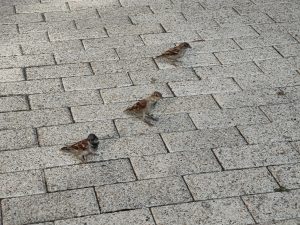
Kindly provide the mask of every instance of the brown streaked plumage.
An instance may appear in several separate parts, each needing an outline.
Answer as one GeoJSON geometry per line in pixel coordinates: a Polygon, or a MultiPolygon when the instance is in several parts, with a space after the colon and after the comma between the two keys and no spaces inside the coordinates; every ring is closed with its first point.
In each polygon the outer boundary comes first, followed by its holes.
{"type": "Polygon", "coordinates": [[[190,44],[186,42],[182,42],[184,43],[181,43],[177,46],[170,49],[166,51],[160,55],[155,58],[164,58],[170,60],[173,65],[177,65],[175,63],[179,58],[183,57],[185,53],[188,48],[191,48],[190,44]]]}

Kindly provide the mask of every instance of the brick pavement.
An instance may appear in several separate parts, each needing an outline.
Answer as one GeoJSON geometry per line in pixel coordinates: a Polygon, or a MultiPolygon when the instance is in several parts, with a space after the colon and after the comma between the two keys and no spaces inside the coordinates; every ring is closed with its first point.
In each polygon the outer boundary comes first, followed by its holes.
{"type": "Polygon", "coordinates": [[[0,0],[0,225],[232,225],[254,224],[267,225],[300,225],[300,36],[300,0],[9,0],[0,0]],[[164,98],[160,101],[154,113],[160,118],[152,128],[135,117],[122,113],[127,106],[156,90],[161,92],[164,98]],[[92,132],[100,138],[99,155],[89,157],[87,164],[81,164],[74,156],[58,151],[62,146],[84,138],[92,132]],[[188,41],[192,47],[177,67],[155,59],[157,55],[179,42],[188,41]]]}

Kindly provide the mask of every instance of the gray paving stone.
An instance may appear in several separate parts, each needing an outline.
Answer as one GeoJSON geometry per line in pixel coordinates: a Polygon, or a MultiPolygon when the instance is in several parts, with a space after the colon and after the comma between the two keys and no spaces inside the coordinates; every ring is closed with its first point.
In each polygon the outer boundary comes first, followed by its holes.
{"type": "Polygon", "coordinates": [[[30,23],[39,22],[43,21],[41,14],[37,13],[33,13],[29,14],[18,14],[8,15],[1,17],[0,18],[0,23],[3,24],[13,24],[26,23],[30,23]]]}
{"type": "MultiPolygon", "coordinates": [[[[161,23],[164,28],[167,32],[178,32],[196,30],[201,30],[210,29],[213,27],[219,27],[219,25],[212,19],[207,19],[204,21],[200,21],[194,22],[190,21],[186,22],[171,22],[173,21],[168,22],[164,22],[164,21],[161,23]]],[[[158,9],[161,9],[160,5],[159,7],[158,5],[158,9]]],[[[152,10],[154,10],[153,8],[152,10]]]]}
{"type": "Polygon", "coordinates": [[[293,23],[286,23],[284,24],[284,28],[296,39],[299,41],[300,39],[300,35],[299,22],[295,22],[293,23]]]}
{"type": "Polygon", "coordinates": [[[236,170],[230,171],[226,171],[211,173],[200,174],[196,174],[184,176],[184,178],[195,200],[202,200],[220,198],[230,197],[253,194],[269,192],[273,192],[275,188],[278,188],[278,186],[274,179],[271,175],[266,168],[253,168],[255,169],[236,170]]]}
{"type": "Polygon", "coordinates": [[[18,32],[17,25],[15,24],[0,24],[0,32],[1,36],[4,34],[17,34],[18,32]]]}
{"type": "Polygon", "coordinates": [[[52,222],[47,222],[43,223],[37,223],[31,224],[33,223],[30,224],[26,224],[29,225],[54,225],[54,223],[52,222]]]}
{"type": "Polygon", "coordinates": [[[228,78],[221,78],[219,79],[206,79],[198,81],[192,81],[174,82],[170,82],[169,85],[172,90],[176,96],[188,96],[192,95],[209,94],[219,93],[236,92],[241,90],[238,86],[232,79],[228,78]]]}
{"type": "Polygon", "coordinates": [[[299,89],[300,91],[300,86],[295,86],[293,87],[287,87],[281,88],[284,92],[287,97],[292,101],[290,102],[297,102],[300,98],[300,94],[299,89]]]}
{"type": "Polygon", "coordinates": [[[223,26],[226,26],[250,24],[250,25],[255,24],[274,23],[274,21],[266,14],[262,12],[251,12],[244,15],[240,15],[228,16],[222,17],[222,15],[215,18],[217,22],[223,26]]]}
{"type": "Polygon", "coordinates": [[[293,12],[285,12],[285,13],[274,11],[269,11],[268,14],[274,21],[278,23],[285,22],[293,22],[298,21],[300,20],[299,11],[300,10],[293,12]]]}
{"type": "Polygon", "coordinates": [[[93,69],[93,70],[96,74],[105,73],[116,73],[123,72],[138,71],[142,71],[157,70],[157,67],[153,60],[149,58],[144,58],[139,59],[123,60],[116,61],[96,62],[92,62],[91,65],[93,69]]]}
{"type": "Polygon", "coordinates": [[[116,73],[112,74],[101,74],[94,76],[89,76],[73,77],[63,78],[63,84],[65,88],[65,90],[69,91],[80,90],[96,89],[111,88],[126,86],[128,86],[132,85],[132,83],[127,73],[116,73]]]}
{"type": "Polygon", "coordinates": [[[132,16],[130,16],[131,20],[133,23],[134,24],[156,23],[167,22],[171,21],[174,22],[182,22],[187,20],[183,17],[182,13],[178,13],[174,12],[175,13],[170,13],[164,12],[166,13],[147,14],[143,14],[132,16]]]}
{"type": "Polygon", "coordinates": [[[0,38],[0,43],[4,43],[7,45],[14,44],[12,45],[18,44],[31,43],[44,42],[48,42],[48,38],[46,34],[47,33],[40,32],[38,33],[31,33],[17,34],[13,34],[1,35],[0,38]]]}
{"type": "Polygon", "coordinates": [[[90,8],[100,8],[98,9],[105,8],[109,8],[113,9],[120,6],[120,2],[119,4],[118,0],[100,1],[90,0],[86,0],[88,1],[70,1],[70,8],[73,12],[73,10],[78,10],[90,8]]]}
{"type": "Polygon", "coordinates": [[[3,225],[19,225],[27,223],[41,222],[45,221],[90,215],[99,213],[97,202],[93,189],[82,189],[78,190],[69,191],[43,194],[39,195],[27,196],[16,198],[6,199],[2,201],[3,210],[3,225]],[[35,213],[38,211],[40,213],[35,213]],[[18,215],[17,217],[14,215],[18,215]]]}
{"type": "Polygon", "coordinates": [[[16,111],[23,110],[28,110],[29,108],[28,103],[25,97],[23,96],[13,96],[9,97],[0,97],[0,112],[16,111]]]}
{"type": "Polygon", "coordinates": [[[262,225],[298,225],[300,221],[300,219],[292,219],[288,220],[280,221],[275,222],[275,221],[263,223],[259,223],[262,225]]]}
{"type": "Polygon", "coordinates": [[[46,22],[32,23],[28,23],[18,24],[19,29],[20,33],[40,32],[53,31],[57,31],[74,30],[75,28],[74,22],[72,21],[60,21],[56,22],[46,22]]]}
{"type": "MultiPolygon", "coordinates": [[[[22,148],[31,147],[37,144],[35,133],[33,129],[27,128],[28,129],[8,130],[4,130],[0,131],[0,153],[2,149],[3,150],[19,149],[22,148]],[[15,141],[18,140],[17,142],[15,141]]],[[[1,162],[1,168],[3,164],[1,162]]]]}
{"type": "Polygon", "coordinates": [[[172,224],[183,225],[187,224],[192,225],[200,225],[209,224],[213,225],[222,224],[230,224],[234,225],[243,224],[249,224],[254,222],[243,203],[240,199],[236,198],[232,198],[230,199],[223,199],[207,201],[196,202],[174,205],[167,206],[157,207],[151,209],[156,222],[159,224],[170,225],[172,224]]]}
{"type": "Polygon", "coordinates": [[[268,35],[270,33],[278,34],[281,33],[287,33],[287,29],[284,27],[285,23],[270,23],[266,24],[255,24],[251,26],[256,30],[256,31],[262,35],[268,35]]]}
{"type": "Polygon", "coordinates": [[[51,65],[54,64],[54,59],[52,55],[46,54],[42,54],[40,55],[26,55],[14,56],[0,57],[0,68],[22,67],[37,66],[47,65],[51,65]]]}
{"type": "Polygon", "coordinates": [[[246,7],[254,5],[252,4],[254,3],[248,0],[237,1],[235,0],[226,0],[221,2],[217,0],[201,0],[200,2],[202,6],[206,8],[207,9],[213,10],[217,10],[225,8],[225,9],[233,7],[244,6],[246,7]]]}
{"type": "Polygon", "coordinates": [[[213,52],[226,51],[238,50],[241,48],[231,39],[217,39],[215,40],[209,40],[205,41],[195,42],[190,43],[190,44],[192,48],[191,52],[202,53],[209,53],[213,52]]]}
{"type": "Polygon", "coordinates": [[[290,219],[294,218],[299,217],[299,212],[300,212],[298,203],[300,199],[300,194],[299,190],[292,190],[294,191],[279,193],[280,192],[272,193],[255,195],[251,196],[246,196],[242,198],[249,209],[249,210],[257,222],[263,222],[281,220],[286,219],[290,219]]]}
{"type": "Polygon", "coordinates": [[[14,68],[12,69],[1,69],[0,72],[0,81],[1,83],[4,82],[21,81],[24,80],[24,77],[21,69],[19,68],[14,68]]]}
{"type": "Polygon", "coordinates": [[[117,128],[120,135],[121,136],[130,136],[140,134],[161,133],[178,132],[182,131],[195,130],[195,127],[192,122],[190,118],[187,114],[176,114],[174,115],[168,115],[160,116],[158,121],[154,126],[150,126],[140,119],[138,118],[116,119],[115,122],[117,128]]]}
{"type": "Polygon", "coordinates": [[[45,127],[38,129],[39,140],[41,145],[49,145],[66,144],[70,144],[86,138],[88,134],[93,133],[97,135],[101,139],[117,137],[118,136],[112,121],[99,121],[91,123],[78,123],[59,126],[45,127]]]}
{"type": "Polygon", "coordinates": [[[198,112],[194,112],[190,113],[190,116],[193,121],[195,125],[198,129],[213,128],[223,128],[230,127],[238,125],[257,124],[264,123],[269,123],[269,120],[262,111],[258,108],[236,108],[238,109],[208,110],[202,110],[198,112]]]}
{"type": "Polygon", "coordinates": [[[286,104],[274,105],[264,106],[260,107],[267,116],[273,121],[284,121],[288,120],[295,121],[297,120],[298,122],[300,119],[300,104],[294,103],[296,104],[286,104]]]}
{"type": "Polygon", "coordinates": [[[59,41],[70,40],[83,39],[96,38],[107,37],[107,35],[104,29],[86,29],[84,30],[69,30],[58,32],[52,31],[54,32],[49,31],[49,37],[51,41],[59,41]]]}
{"type": "Polygon", "coordinates": [[[145,5],[140,5],[142,6],[131,6],[125,7],[127,6],[117,7],[106,7],[98,8],[98,11],[101,17],[105,17],[116,16],[121,15],[121,16],[125,15],[129,16],[143,14],[153,14],[153,13],[149,6],[145,5]]]}
{"type": "Polygon", "coordinates": [[[37,67],[33,67],[27,68],[26,69],[27,80],[44,79],[52,78],[69,77],[92,75],[92,72],[88,64],[80,63],[76,64],[72,64],[56,65],[37,67]]]}
{"type": "Polygon", "coordinates": [[[84,19],[95,18],[95,19],[99,18],[99,16],[96,10],[97,9],[86,9],[84,10],[79,10],[67,12],[48,12],[44,13],[46,21],[69,21],[79,19],[84,19]]]}
{"type": "Polygon", "coordinates": [[[0,45],[0,57],[5,56],[21,55],[20,47],[17,45],[0,45]]]}
{"type": "Polygon", "coordinates": [[[131,160],[133,167],[138,179],[146,179],[163,177],[176,176],[184,175],[189,174],[206,172],[219,171],[221,170],[221,168],[210,150],[206,148],[206,151],[196,152],[190,152],[192,151],[169,153],[165,154],[161,154],[149,156],[136,157],[132,157],[131,160]]]}
{"type": "Polygon", "coordinates": [[[14,7],[12,6],[0,6],[0,14],[3,15],[10,15],[16,13],[14,11],[14,7]]]}
{"type": "Polygon", "coordinates": [[[171,3],[171,1],[169,0],[142,0],[138,1],[124,0],[120,0],[121,5],[126,7],[127,6],[135,6],[150,5],[150,6],[153,5],[170,5],[171,3]]]}
{"type": "Polygon", "coordinates": [[[186,14],[190,14],[195,13],[200,11],[204,12],[204,8],[200,5],[198,1],[192,0],[194,1],[184,1],[178,0],[175,2],[176,1],[172,1],[173,4],[165,4],[163,5],[159,4],[155,4],[151,5],[151,10],[155,13],[166,13],[181,12],[185,15],[186,14]]]}
{"type": "Polygon", "coordinates": [[[1,5],[4,6],[11,6],[21,4],[31,4],[38,3],[41,1],[37,0],[3,0],[2,2],[1,0],[1,5]]]}
{"type": "Polygon", "coordinates": [[[289,45],[285,45],[275,46],[275,47],[280,53],[282,55],[285,57],[295,56],[299,56],[300,54],[300,44],[291,44],[289,45]]]}
{"type": "Polygon", "coordinates": [[[50,192],[57,191],[75,189],[81,188],[85,187],[98,186],[117,183],[124,182],[134,181],[136,179],[131,166],[129,160],[125,159],[121,159],[119,160],[107,161],[103,162],[91,163],[83,165],[77,165],[62,167],[51,168],[45,170],[45,175],[47,182],[47,187],[50,192]]]}
{"type": "Polygon", "coordinates": [[[36,54],[51,53],[55,53],[55,52],[59,53],[72,50],[76,51],[84,50],[84,49],[80,41],[81,40],[69,40],[71,41],[66,41],[50,42],[44,43],[26,44],[22,44],[22,49],[25,55],[26,54],[36,54]]]}
{"type": "Polygon", "coordinates": [[[262,60],[276,58],[281,58],[280,54],[279,54],[271,47],[265,47],[261,48],[255,48],[244,50],[239,50],[228,52],[221,52],[215,53],[216,57],[220,60],[222,64],[230,64],[234,63],[251,61],[256,60],[262,60]]]}
{"type": "Polygon", "coordinates": [[[276,71],[282,71],[293,70],[297,70],[300,66],[300,57],[290,57],[288,58],[284,58],[272,59],[260,61],[257,62],[258,66],[265,72],[276,71]]]}
{"type": "Polygon", "coordinates": [[[42,171],[33,170],[29,171],[28,171],[12,173],[0,174],[0,184],[1,182],[0,189],[0,197],[2,198],[15,197],[29,195],[44,193],[46,192],[45,187],[42,171]]]}
{"type": "Polygon", "coordinates": [[[44,4],[40,4],[22,5],[17,5],[16,8],[16,13],[36,13],[34,12],[40,13],[56,11],[68,11],[66,4],[62,3],[46,3],[44,4]]]}
{"type": "Polygon", "coordinates": [[[202,151],[202,149],[210,148],[223,147],[227,147],[245,145],[246,143],[236,128],[231,127],[226,129],[206,129],[194,131],[182,132],[170,133],[166,134],[162,134],[162,137],[166,145],[170,152],[191,151],[202,151]]]}
{"type": "Polygon", "coordinates": [[[244,168],[259,167],[263,166],[284,164],[289,163],[298,162],[300,157],[299,153],[293,149],[291,145],[287,143],[274,143],[270,144],[249,145],[229,148],[218,148],[213,150],[224,168],[227,169],[239,169],[244,168]]]}
{"type": "Polygon", "coordinates": [[[297,164],[285,165],[277,166],[273,166],[269,167],[269,169],[280,185],[287,188],[288,189],[299,188],[300,186],[300,175],[299,170],[300,172],[300,165],[299,163],[297,164]]]}
{"type": "Polygon", "coordinates": [[[115,25],[116,26],[128,25],[132,25],[132,23],[128,15],[116,14],[105,14],[105,17],[98,18],[75,20],[76,26],[77,28],[81,30],[84,29],[103,29],[103,27],[115,25]]]}
{"type": "Polygon", "coordinates": [[[0,95],[12,95],[27,94],[46,93],[55,92],[59,92],[63,91],[62,86],[60,80],[56,79],[48,79],[46,80],[42,80],[24,81],[5,83],[0,83],[0,95]]]}
{"type": "Polygon", "coordinates": [[[107,103],[118,102],[122,102],[138,100],[142,99],[147,96],[151,94],[155,91],[159,91],[162,95],[164,97],[172,97],[173,95],[169,88],[164,84],[153,84],[149,85],[133,86],[128,87],[124,87],[100,90],[100,92],[104,102],[107,103]]]}
{"type": "Polygon", "coordinates": [[[115,184],[97,187],[96,190],[102,212],[109,212],[126,209],[132,209],[141,208],[174,203],[186,202],[191,201],[191,197],[182,179],[183,178],[171,177],[169,178],[155,179],[138,181],[126,183],[115,184]]]}
{"type": "Polygon", "coordinates": [[[115,37],[110,37],[94,39],[85,39],[84,38],[83,43],[86,49],[95,48],[100,48],[104,49],[108,48],[112,48],[129,47],[142,46],[144,45],[140,37],[139,36],[135,36],[131,35],[133,36],[115,37]]]}
{"type": "Polygon", "coordinates": [[[149,210],[147,209],[138,209],[136,210],[130,210],[125,212],[107,213],[104,214],[91,216],[72,219],[55,221],[55,225],[76,225],[84,223],[91,225],[133,225],[131,224],[140,225],[155,225],[151,214],[149,210]]]}
{"type": "Polygon", "coordinates": [[[99,92],[92,90],[90,91],[86,90],[84,91],[71,91],[54,93],[42,94],[30,95],[29,98],[30,104],[32,109],[57,108],[62,107],[67,107],[84,105],[95,104],[101,104],[102,102],[99,92]]]}
{"type": "Polygon", "coordinates": [[[110,37],[119,36],[137,35],[144,34],[152,34],[164,32],[160,24],[144,24],[142,25],[108,25],[106,26],[107,32],[110,37]]]}

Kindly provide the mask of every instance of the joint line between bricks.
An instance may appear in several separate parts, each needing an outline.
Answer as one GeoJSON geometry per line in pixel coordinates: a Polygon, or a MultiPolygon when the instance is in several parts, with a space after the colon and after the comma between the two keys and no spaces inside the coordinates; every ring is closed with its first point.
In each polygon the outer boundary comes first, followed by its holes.
{"type": "Polygon", "coordinates": [[[238,128],[237,126],[233,126],[237,129],[238,132],[247,144],[248,145],[250,145],[246,138],[244,136],[238,128]]]}
{"type": "Polygon", "coordinates": [[[195,201],[195,200],[189,187],[188,184],[187,185],[185,178],[184,180],[184,176],[180,176],[183,181],[183,182],[185,185],[191,197],[193,202],[195,201]]]}
{"type": "Polygon", "coordinates": [[[93,186],[92,188],[94,192],[96,200],[98,207],[100,215],[101,213],[101,209],[99,200],[97,196],[97,193],[95,188],[97,187],[93,186]]]}
{"type": "Polygon", "coordinates": [[[152,217],[155,225],[157,225],[157,223],[155,219],[154,215],[152,211],[152,208],[150,206],[149,210],[152,217]]]}
{"type": "Polygon", "coordinates": [[[281,187],[280,183],[279,183],[271,171],[270,172],[269,166],[266,166],[266,168],[272,177],[279,187],[281,187]]]}
{"type": "Polygon", "coordinates": [[[248,212],[252,218],[256,225],[257,224],[259,223],[255,220],[255,219],[247,205],[244,201],[241,195],[240,198],[248,212]]]}
{"type": "MultiPolygon", "coordinates": [[[[259,107],[258,105],[258,108],[267,118],[270,122],[271,123],[274,121],[270,118],[269,117],[265,112],[265,111],[262,110],[260,105],[259,107]]],[[[276,103],[275,105],[277,105],[276,103]]]]}
{"type": "Polygon", "coordinates": [[[212,94],[210,94],[213,99],[220,109],[223,109],[216,99],[214,95],[212,94]]]}
{"type": "Polygon", "coordinates": [[[244,50],[236,41],[234,38],[229,38],[241,49],[239,50],[244,50]]]}
{"type": "Polygon", "coordinates": [[[276,46],[272,46],[272,47],[282,58],[286,58],[278,51],[280,50],[276,50],[278,49],[274,47],[276,46]]]}
{"type": "Polygon", "coordinates": [[[49,190],[47,181],[45,173],[45,169],[42,169],[42,174],[45,186],[46,192],[47,193],[51,192],[49,190]]]}
{"type": "Polygon", "coordinates": [[[162,133],[157,134],[159,135],[161,140],[162,140],[163,144],[165,147],[167,153],[171,153],[170,152],[167,146],[167,145],[164,140],[161,134],[162,133]]]}
{"type": "Polygon", "coordinates": [[[137,175],[135,171],[131,160],[129,156],[128,158],[127,158],[131,167],[133,173],[135,177],[135,181],[138,181],[139,180],[137,175]]]}
{"type": "Polygon", "coordinates": [[[222,164],[221,162],[213,150],[213,148],[210,148],[210,149],[216,160],[220,166],[222,171],[225,171],[225,169],[222,164]]]}
{"type": "Polygon", "coordinates": [[[4,199],[0,199],[0,224],[4,224],[3,221],[4,221],[3,217],[2,206],[2,200],[4,199]]]}

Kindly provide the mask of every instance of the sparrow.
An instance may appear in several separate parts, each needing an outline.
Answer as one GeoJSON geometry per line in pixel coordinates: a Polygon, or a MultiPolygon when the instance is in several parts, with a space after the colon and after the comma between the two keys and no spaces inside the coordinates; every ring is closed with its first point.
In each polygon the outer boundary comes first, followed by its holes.
{"type": "Polygon", "coordinates": [[[154,117],[150,113],[155,107],[158,101],[162,98],[162,94],[159,92],[155,91],[149,96],[139,101],[132,106],[124,110],[124,112],[138,114],[142,114],[142,120],[148,124],[148,125],[153,126],[153,124],[147,119],[150,119],[156,121],[159,119],[154,117]]]}
{"type": "Polygon", "coordinates": [[[90,154],[92,154],[97,155],[96,151],[98,147],[99,143],[99,141],[98,137],[94,134],[89,134],[87,138],[76,143],[65,147],[61,148],[62,151],[66,151],[72,153],[78,157],[82,162],[86,162],[86,156],[90,154]]]}
{"type": "Polygon", "coordinates": [[[188,48],[191,48],[190,44],[186,42],[182,42],[184,43],[181,43],[177,46],[170,49],[166,51],[160,55],[155,58],[163,58],[169,60],[171,63],[172,64],[176,66],[175,62],[179,60],[178,59],[183,57],[188,48]]]}

